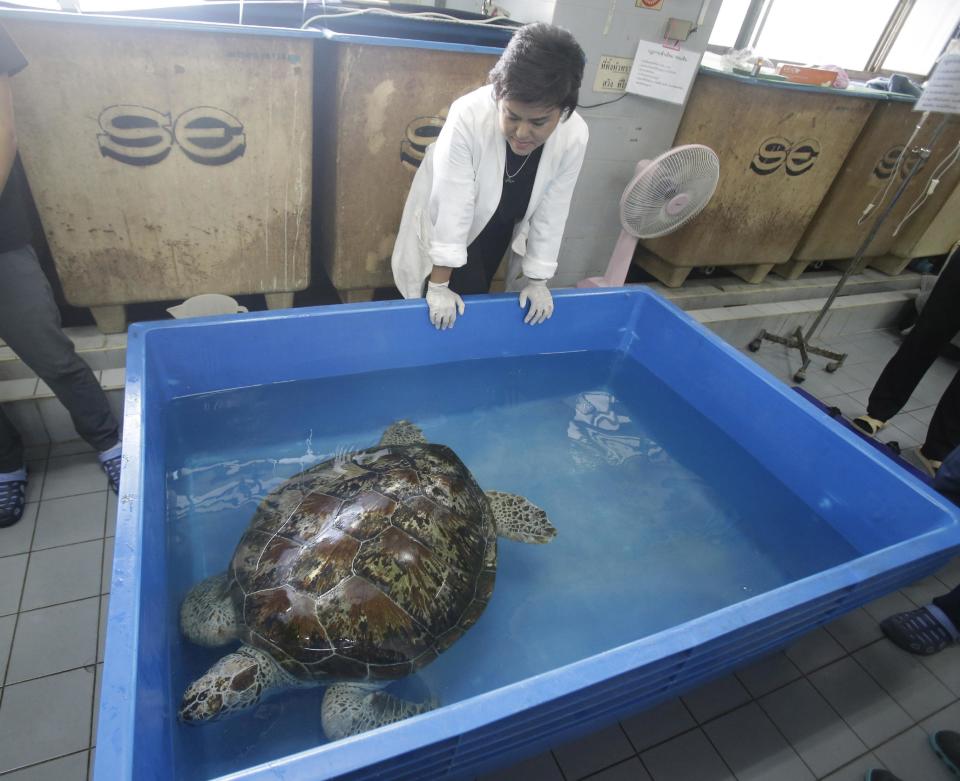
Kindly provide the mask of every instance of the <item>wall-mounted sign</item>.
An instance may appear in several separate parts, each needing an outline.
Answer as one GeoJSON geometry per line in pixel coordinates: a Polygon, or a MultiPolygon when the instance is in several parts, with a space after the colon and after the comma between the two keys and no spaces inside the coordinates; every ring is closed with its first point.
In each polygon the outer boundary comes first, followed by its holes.
{"type": "Polygon", "coordinates": [[[631,93],[682,105],[697,71],[701,55],[691,51],[667,49],[662,43],[647,41],[640,41],[632,65],[626,88],[631,93]]]}
{"type": "Polygon", "coordinates": [[[627,80],[631,69],[632,60],[628,58],[606,55],[601,55],[593,87],[594,91],[601,92],[625,92],[627,84],[627,80]]]}

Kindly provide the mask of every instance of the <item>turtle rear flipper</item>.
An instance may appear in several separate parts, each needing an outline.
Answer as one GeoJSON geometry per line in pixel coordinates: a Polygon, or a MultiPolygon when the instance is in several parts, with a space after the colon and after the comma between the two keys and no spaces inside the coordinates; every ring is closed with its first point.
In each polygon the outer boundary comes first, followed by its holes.
{"type": "Polygon", "coordinates": [[[492,507],[498,535],[507,539],[525,543],[542,544],[549,542],[556,536],[557,530],[549,521],[545,512],[522,496],[495,491],[486,491],[486,495],[492,507]]]}
{"type": "Polygon", "coordinates": [[[390,425],[385,431],[380,440],[380,445],[404,445],[423,444],[427,442],[420,428],[409,421],[405,420],[399,420],[390,425]]]}
{"type": "Polygon", "coordinates": [[[328,739],[336,740],[396,722],[434,709],[438,705],[435,700],[419,703],[403,700],[380,689],[373,689],[368,685],[345,683],[338,683],[330,686],[325,692],[321,709],[322,725],[328,739]]]}

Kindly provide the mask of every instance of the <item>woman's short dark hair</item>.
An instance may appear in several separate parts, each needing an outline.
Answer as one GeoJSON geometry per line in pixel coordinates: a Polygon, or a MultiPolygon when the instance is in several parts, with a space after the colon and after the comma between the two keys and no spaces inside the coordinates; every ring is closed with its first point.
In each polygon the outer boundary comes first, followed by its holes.
{"type": "Polygon", "coordinates": [[[570,32],[562,28],[544,23],[534,23],[520,28],[514,35],[489,75],[489,81],[493,86],[494,95],[497,100],[506,99],[541,106],[556,106],[561,108],[565,120],[576,107],[585,64],[585,53],[570,32]]]}

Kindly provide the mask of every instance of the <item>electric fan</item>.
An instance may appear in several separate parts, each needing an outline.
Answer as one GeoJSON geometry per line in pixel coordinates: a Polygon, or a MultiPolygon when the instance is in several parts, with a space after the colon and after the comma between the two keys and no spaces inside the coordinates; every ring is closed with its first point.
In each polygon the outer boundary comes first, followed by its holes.
{"type": "Polygon", "coordinates": [[[605,273],[602,277],[592,277],[579,281],[578,287],[610,287],[623,286],[638,239],[663,236],[675,230],[693,218],[704,208],[716,189],[719,177],[719,158],[710,148],[696,143],[677,147],[651,160],[642,160],[637,164],[635,175],[624,191],[620,201],[620,217],[622,229],[605,273]]]}

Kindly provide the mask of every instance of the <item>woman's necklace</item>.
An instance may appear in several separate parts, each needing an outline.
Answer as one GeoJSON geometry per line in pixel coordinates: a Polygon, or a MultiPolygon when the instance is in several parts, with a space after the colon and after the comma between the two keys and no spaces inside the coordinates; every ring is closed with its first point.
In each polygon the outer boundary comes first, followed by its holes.
{"type": "Polygon", "coordinates": [[[520,167],[512,174],[508,171],[506,162],[505,165],[504,171],[505,177],[505,181],[507,184],[514,183],[515,177],[519,175],[525,165],[532,155],[532,152],[525,157],[520,167]]]}

